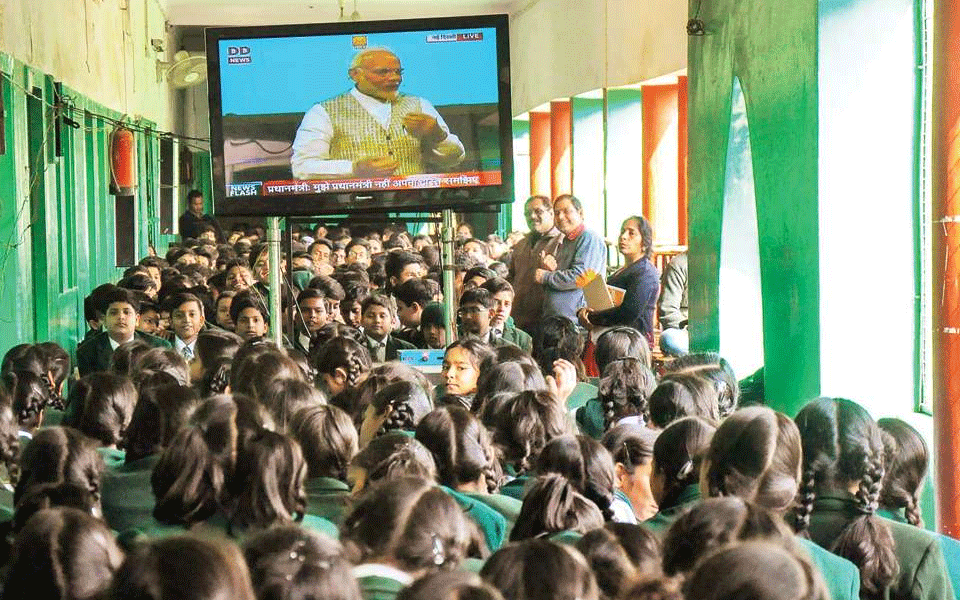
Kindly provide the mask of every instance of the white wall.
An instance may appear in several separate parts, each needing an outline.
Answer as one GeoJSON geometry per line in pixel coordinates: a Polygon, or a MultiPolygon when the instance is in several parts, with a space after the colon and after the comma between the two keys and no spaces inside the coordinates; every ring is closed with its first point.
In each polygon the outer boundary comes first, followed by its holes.
{"type": "Polygon", "coordinates": [[[595,89],[636,83],[685,69],[687,61],[687,0],[533,0],[512,11],[510,22],[511,32],[512,90],[513,114],[519,114],[552,99],[572,96],[595,89]]]}
{"type": "Polygon", "coordinates": [[[821,392],[826,395],[847,397],[864,405],[874,417],[909,414],[914,406],[914,307],[913,166],[915,80],[913,0],[860,0],[853,2],[821,2],[819,64],[819,175],[821,392]]]}
{"type": "Polygon", "coordinates": [[[164,39],[169,56],[173,55],[172,37],[167,34],[163,12],[157,0],[6,0],[0,3],[0,51],[11,55],[16,59],[54,77],[65,85],[109,108],[134,117],[140,116],[155,122],[160,130],[169,130],[174,126],[173,96],[165,82],[158,83],[156,75],[156,54],[150,45],[150,38],[164,39]]]}

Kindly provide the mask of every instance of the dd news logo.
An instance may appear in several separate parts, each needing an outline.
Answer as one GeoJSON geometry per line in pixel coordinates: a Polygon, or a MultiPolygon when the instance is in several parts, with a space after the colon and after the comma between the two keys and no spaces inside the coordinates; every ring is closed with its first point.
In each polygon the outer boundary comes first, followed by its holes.
{"type": "Polygon", "coordinates": [[[248,64],[252,62],[252,58],[250,55],[250,48],[245,46],[230,46],[227,48],[228,58],[228,64],[248,64]]]}

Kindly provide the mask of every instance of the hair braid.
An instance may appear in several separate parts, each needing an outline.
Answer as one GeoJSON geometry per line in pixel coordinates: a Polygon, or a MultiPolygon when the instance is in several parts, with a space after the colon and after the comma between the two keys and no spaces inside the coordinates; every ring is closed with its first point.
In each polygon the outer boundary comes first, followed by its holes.
{"type": "Polygon", "coordinates": [[[856,496],[859,510],[865,514],[874,514],[879,506],[879,497],[882,487],[882,483],[884,471],[882,457],[878,455],[866,455],[863,460],[863,473],[856,496]]]}
{"type": "Polygon", "coordinates": [[[45,378],[46,386],[47,384],[48,393],[46,405],[58,411],[64,411],[65,406],[63,397],[57,392],[55,385],[51,379],[45,378]]]}
{"type": "Polygon", "coordinates": [[[802,480],[798,492],[798,499],[797,506],[794,512],[794,528],[797,533],[805,532],[809,528],[810,518],[816,496],[816,483],[817,475],[816,470],[812,464],[803,473],[802,480]]]}
{"type": "Polygon", "coordinates": [[[347,357],[348,367],[347,380],[348,386],[352,388],[357,386],[362,375],[364,368],[363,362],[358,354],[351,354],[347,357]]]}
{"type": "Polygon", "coordinates": [[[403,430],[414,430],[414,418],[413,409],[405,401],[397,404],[390,404],[388,408],[388,412],[384,421],[377,435],[382,435],[390,431],[403,430]]]}
{"type": "Polygon", "coordinates": [[[609,430],[614,424],[616,417],[616,407],[615,402],[612,396],[609,396],[604,399],[603,403],[604,411],[603,415],[604,419],[604,431],[609,430]]]}

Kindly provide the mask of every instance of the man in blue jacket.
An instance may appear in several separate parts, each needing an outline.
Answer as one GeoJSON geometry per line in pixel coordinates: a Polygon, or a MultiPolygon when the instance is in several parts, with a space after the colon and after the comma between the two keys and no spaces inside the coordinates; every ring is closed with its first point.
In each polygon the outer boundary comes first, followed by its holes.
{"type": "Polygon", "coordinates": [[[571,195],[560,195],[554,202],[555,224],[562,234],[561,242],[554,256],[548,254],[543,257],[541,267],[535,271],[535,280],[543,286],[545,294],[543,317],[562,315],[576,322],[576,313],[585,303],[582,289],[577,285],[577,281],[585,272],[591,271],[604,276],[606,261],[606,244],[601,236],[585,228],[581,201],[571,195]]]}

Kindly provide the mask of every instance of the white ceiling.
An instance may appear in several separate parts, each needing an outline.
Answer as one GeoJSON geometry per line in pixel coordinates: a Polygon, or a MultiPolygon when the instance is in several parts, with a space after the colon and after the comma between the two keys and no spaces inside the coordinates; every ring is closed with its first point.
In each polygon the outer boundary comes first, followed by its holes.
{"type": "MultiPolygon", "coordinates": [[[[297,23],[316,23],[340,20],[340,0],[162,0],[169,24],[176,26],[214,26],[263,25],[297,23]]],[[[348,21],[356,3],[359,20],[373,20],[435,17],[480,14],[508,13],[543,0],[343,0],[344,14],[348,21]]]]}

